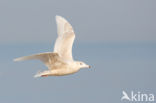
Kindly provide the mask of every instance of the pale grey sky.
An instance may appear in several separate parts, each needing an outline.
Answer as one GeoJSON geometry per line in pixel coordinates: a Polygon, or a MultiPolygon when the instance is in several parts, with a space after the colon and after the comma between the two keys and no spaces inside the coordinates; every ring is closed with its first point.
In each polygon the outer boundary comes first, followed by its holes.
{"type": "Polygon", "coordinates": [[[153,78],[156,78],[156,34],[156,0],[0,0],[0,68],[0,103],[123,103],[127,101],[121,101],[122,92],[123,90],[130,94],[131,91],[145,93],[152,93],[156,95],[156,84],[153,78]],[[47,69],[45,65],[38,61],[13,62],[12,60],[17,57],[39,53],[52,51],[55,40],[57,36],[56,31],[55,15],[60,15],[66,18],[74,27],[76,35],[76,40],[74,44],[73,53],[74,60],[80,60],[92,66],[92,69],[83,69],[72,75],[60,77],[51,77],[34,79],[33,77],[37,71],[43,71],[47,69]]]}
{"type": "Polygon", "coordinates": [[[121,42],[126,42],[124,41],[133,42],[151,42],[156,41],[156,11],[155,13],[156,8],[155,3],[156,5],[156,0],[93,0],[95,1],[87,0],[76,0],[78,1],[72,0],[1,0],[0,3],[0,43],[33,42],[54,42],[57,36],[56,31],[55,15],[60,15],[64,17],[71,23],[74,28],[76,35],[76,40],[79,42],[121,42]]]}

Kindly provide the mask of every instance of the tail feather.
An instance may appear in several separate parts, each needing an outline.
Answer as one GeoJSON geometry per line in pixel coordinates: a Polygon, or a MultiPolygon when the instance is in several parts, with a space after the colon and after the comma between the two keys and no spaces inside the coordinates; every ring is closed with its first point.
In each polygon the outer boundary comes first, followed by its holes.
{"type": "Polygon", "coordinates": [[[38,73],[34,75],[34,78],[37,78],[42,76],[42,74],[40,73],[38,73]]]}
{"type": "Polygon", "coordinates": [[[48,70],[47,71],[39,72],[35,75],[34,74],[34,78],[42,77],[46,77],[50,75],[51,72],[48,70]]]}

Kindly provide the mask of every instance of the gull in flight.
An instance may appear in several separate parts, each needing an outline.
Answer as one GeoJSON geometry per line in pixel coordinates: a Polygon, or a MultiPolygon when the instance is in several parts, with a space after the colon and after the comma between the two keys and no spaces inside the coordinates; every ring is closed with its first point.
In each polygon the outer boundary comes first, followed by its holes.
{"type": "Polygon", "coordinates": [[[72,27],[70,23],[62,17],[60,16],[56,16],[56,20],[57,28],[58,38],[56,40],[54,48],[54,51],[52,52],[41,53],[33,55],[21,57],[14,59],[14,61],[19,61],[28,60],[37,59],[43,62],[48,68],[48,70],[38,73],[33,77],[39,77],[56,76],[60,76],[72,74],[77,72],[82,68],[89,68],[91,67],[83,62],[79,61],[74,61],[72,55],[72,46],[75,38],[75,34],[72,27]]]}

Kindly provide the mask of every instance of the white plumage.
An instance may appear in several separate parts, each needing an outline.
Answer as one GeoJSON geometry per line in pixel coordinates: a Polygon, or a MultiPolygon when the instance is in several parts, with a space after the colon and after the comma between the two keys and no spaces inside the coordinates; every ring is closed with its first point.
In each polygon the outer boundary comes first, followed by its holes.
{"type": "Polygon", "coordinates": [[[29,56],[26,56],[14,59],[14,61],[21,61],[26,60],[37,59],[41,61],[47,66],[49,70],[44,71],[36,74],[35,77],[55,76],[60,76],[65,75],[72,74],[78,71],[79,71],[80,68],[89,68],[91,67],[83,62],[78,61],[74,61],[72,55],[72,48],[75,37],[74,31],[70,23],[62,17],[60,16],[56,16],[56,20],[57,28],[58,38],[56,40],[54,48],[54,52],[41,53],[29,56]]]}

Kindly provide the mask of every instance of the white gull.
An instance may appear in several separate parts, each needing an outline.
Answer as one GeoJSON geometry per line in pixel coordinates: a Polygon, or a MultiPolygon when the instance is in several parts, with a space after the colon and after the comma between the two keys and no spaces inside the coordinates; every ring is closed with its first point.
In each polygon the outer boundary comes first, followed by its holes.
{"type": "Polygon", "coordinates": [[[55,76],[60,76],[72,74],[77,72],[82,68],[89,68],[91,67],[83,62],[79,61],[74,61],[72,55],[72,48],[75,37],[75,34],[72,27],[70,23],[62,17],[60,16],[56,16],[57,29],[58,37],[56,40],[54,48],[54,52],[50,52],[35,54],[34,55],[21,57],[14,59],[14,61],[20,61],[27,60],[38,59],[42,61],[48,68],[48,70],[38,73],[33,77],[38,77],[55,76]]]}

